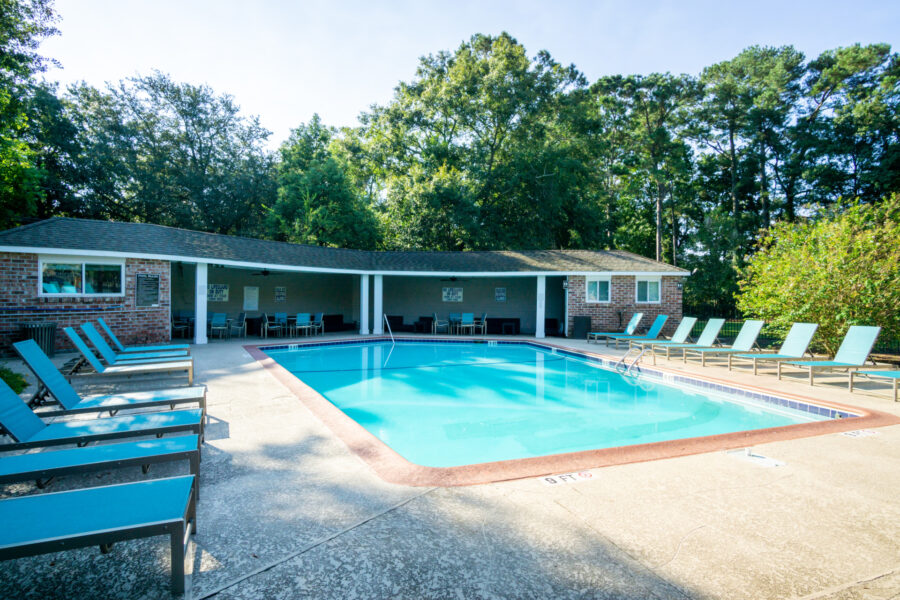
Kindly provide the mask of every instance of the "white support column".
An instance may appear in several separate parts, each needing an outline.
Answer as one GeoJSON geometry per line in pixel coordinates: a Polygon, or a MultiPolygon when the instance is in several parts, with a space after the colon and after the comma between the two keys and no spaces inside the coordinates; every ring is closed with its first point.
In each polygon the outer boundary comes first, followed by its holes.
{"type": "Polygon", "coordinates": [[[569,336],[569,291],[568,287],[569,279],[567,275],[564,281],[564,335],[567,339],[569,336]]]}
{"type": "Polygon", "coordinates": [[[208,267],[207,263],[196,263],[196,270],[195,285],[194,344],[206,344],[208,340],[206,331],[207,317],[207,297],[208,267]]]}
{"type": "Polygon", "coordinates": [[[360,335],[367,335],[370,333],[369,326],[369,276],[364,274],[360,276],[360,335]]]}
{"type": "Polygon", "coordinates": [[[545,338],[545,307],[546,285],[546,276],[540,274],[537,278],[536,322],[536,327],[535,338],[545,338]]]}
{"type": "Polygon", "coordinates": [[[384,333],[383,298],[383,275],[374,275],[373,304],[373,334],[380,335],[384,333]]]}

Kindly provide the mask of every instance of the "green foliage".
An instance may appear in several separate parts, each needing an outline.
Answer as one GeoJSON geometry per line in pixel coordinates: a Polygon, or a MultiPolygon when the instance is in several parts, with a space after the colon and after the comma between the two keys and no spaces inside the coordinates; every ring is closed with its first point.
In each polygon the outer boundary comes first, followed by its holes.
{"type": "Polygon", "coordinates": [[[0,366],[0,378],[17,394],[21,393],[28,385],[26,379],[19,373],[13,371],[6,367],[0,366]]]}
{"type": "Polygon", "coordinates": [[[849,325],[881,325],[883,334],[896,339],[900,333],[900,195],[896,194],[875,206],[858,203],[826,210],[821,218],[792,223],[779,221],[760,240],[759,251],[751,257],[741,279],[738,306],[744,313],[764,319],[775,329],[784,333],[793,321],[819,323],[817,338],[829,353],[834,354],[849,325]]]}

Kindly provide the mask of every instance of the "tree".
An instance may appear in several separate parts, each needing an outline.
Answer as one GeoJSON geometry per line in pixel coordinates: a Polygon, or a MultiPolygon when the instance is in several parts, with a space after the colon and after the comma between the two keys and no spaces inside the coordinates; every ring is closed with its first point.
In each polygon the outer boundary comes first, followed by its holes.
{"type": "Polygon", "coordinates": [[[277,199],[269,213],[269,223],[280,239],[300,243],[364,249],[373,249],[378,238],[375,218],[339,162],[332,154],[329,147],[334,132],[322,124],[317,114],[309,123],[293,130],[289,139],[281,148],[281,163],[278,168],[278,186],[277,199]]]}
{"type": "Polygon", "coordinates": [[[878,205],[853,204],[848,206],[838,205],[816,220],[777,223],[760,239],[758,251],[751,257],[739,283],[738,307],[746,314],[764,319],[777,331],[784,333],[794,321],[819,323],[817,335],[822,347],[830,354],[834,354],[848,326],[857,324],[880,325],[884,334],[893,338],[900,336],[900,253],[900,195],[895,194],[878,205]]]}

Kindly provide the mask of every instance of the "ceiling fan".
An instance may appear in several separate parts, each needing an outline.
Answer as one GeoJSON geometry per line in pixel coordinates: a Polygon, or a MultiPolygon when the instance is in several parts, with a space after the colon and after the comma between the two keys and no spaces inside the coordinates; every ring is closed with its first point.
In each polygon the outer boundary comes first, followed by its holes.
{"type": "Polygon", "coordinates": [[[440,279],[442,280],[440,281],[458,282],[457,281],[461,282],[468,281],[468,279],[463,278],[459,278],[455,276],[450,276],[452,277],[440,279]]]}
{"type": "Polygon", "coordinates": [[[261,269],[263,270],[251,273],[252,276],[262,276],[266,277],[270,275],[271,272],[267,269],[261,269]]]}

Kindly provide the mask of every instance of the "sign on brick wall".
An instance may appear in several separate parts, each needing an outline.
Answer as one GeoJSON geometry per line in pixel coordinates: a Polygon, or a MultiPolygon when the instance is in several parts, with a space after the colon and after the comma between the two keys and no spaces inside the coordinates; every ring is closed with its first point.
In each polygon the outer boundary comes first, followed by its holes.
{"type": "Polygon", "coordinates": [[[141,307],[148,307],[159,306],[160,294],[160,275],[138,274],[136,278],[136,306],[141,307]]]}

